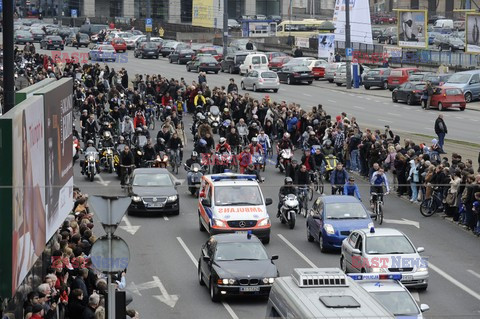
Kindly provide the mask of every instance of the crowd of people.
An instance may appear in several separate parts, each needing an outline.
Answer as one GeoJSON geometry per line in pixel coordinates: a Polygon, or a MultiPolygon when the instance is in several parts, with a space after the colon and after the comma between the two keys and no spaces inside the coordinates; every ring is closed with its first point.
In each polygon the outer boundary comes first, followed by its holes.
{"type": "MultiPolygon", "coordinates": [[[[388,193],[391,189],[399,196],[407,196],[412,203],[430,198],[434,193],[440,196],[445,214],[480,236],[479,202],[480,198],[480,175],[475,172],[472,160],[453,153],[449,161],[443,149],[447,128],[440,114],[434,128],[438,138],[427,145],[401,138],[387,126],[383,132],[362,127],[353,116],[342,113],[334,117],[326,113],[321,104],[311,107],[285,101],[274,101],[268,94],[259,100],[248,93],[240,94],[234,79],[226,86],[210,88],[205,74],[199,74],[198,80],[189,84],[183,79],[168,78],[161,75],[137,75],[131,80],[125,68],[117,72],[106,65],[53,61],[51,57],[37,54],[28,47],[25,51],[16,50],[16,59],[19,66],[16,88],[20,89],[48,77],[71,77],[75,79],[74,90],[75,108],[79,115],[81,132],[74,133],[85,145],[96,146],[96,137],[103,136],[101,124],[105,119],[114,126],[115,143],[127,138],[133,141],[139,128],[148,141],[145,146],[152,157],[168,148],[180,151],[188,143],[181,116],[187,111],[194,120],[192,129],[196,162],[198,154],[226,150],[235,154],[261,152],[276,149],[278,153],[287,148],[303,150],[301,160],[292,160],[285,172],[288,184],[306,185],[311,171],[331,171],[328,181],[332,184],[332,194],[342,194],[360,197],[359,187],[386,187],[388,193]],[[217,139],[205,115],[216,105],[221,112],[217,139]],[[162,122],[156,138],[150,136],[151,124],[157,120],[162,122]],[[354,173],[367,179],[365,184],[355,184],[354,173]]],[[[105,278],[94,270],[88,257],[96,236],[92,235],[93,220],[88,208],[87,197],[76,190],[74,209],[56,235],[57,243],[52,252],[52,265],[42,284],[28,295],[24,308],[26,318],[57,318],[57,312],[64,318],[104,318],[104,298],[107,288],[105,278]]],[[[120,273],[117,279],[118,289],[125,290],[125,273],[120,273]]],[[[127,149],[126,156],[120,157],[123,165],[135,164],[127,149]]],[[[256,173],[249,161],[242,171],[256,173]]],[[[130,317],[138,316],[134,311],[130,311],[130,317]]]]}

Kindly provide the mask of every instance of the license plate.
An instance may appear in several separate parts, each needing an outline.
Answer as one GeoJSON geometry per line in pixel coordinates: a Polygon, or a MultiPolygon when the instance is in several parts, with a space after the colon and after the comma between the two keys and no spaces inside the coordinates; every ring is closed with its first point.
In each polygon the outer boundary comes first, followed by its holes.
{"type": "Polygon", "coordinates": [[[210,63],[209,66],[215,66],[215,64],[214,63],[210,63]]]}
{"type": "Polygon", "coordinates": [[[393,80],[392,82],[394,83],[398,83],[400,81],[393,80]]]}
{"type": "Polygon", "coordinates": [[[234,233],[241,234],[246,234],[249,232],[245,231],[237,231],[234,233]]]}
{"type": "Polygon", "coordinates": [[[452,106],[460,106],[460,104],[458,103],[452,103],[452,106]]]}
{"type": "Polygon", "coordinates": [[[153,203],[148,205],[150,206],[148,207],[162,207],[165,205],[162,203],[153,203]]]}
{"type": "Polygon", "coordinates": [[[184,57],[189,58],[191,57],[191,55],[187,55],[184,57]]]}
{"type": "Polygon", "coordinates": [[[464,47],[462,46],[460,46],[459,49],[464,49],[464,47]]]}
{"type": "Polygon", "coordinates": [[[260,291],[260,287],[240,287],[240,291],[243,292],[258,292],[260,291]]]}
{"type": "Polygon", "coordinates": [[[402,277],[401,281],[412,281],[413,279],[413,275],[403,275],[402,273],[402,277]]]}
{"type": "Polygon", "coordinates": [[[154,54],[154,51],[149,51],[148,54],[154,54]]]}
{"type": "Polygon", "coordinates": [[[374,78],[370,77],[366,79],[370,80],[374,80],[374,78]]]}

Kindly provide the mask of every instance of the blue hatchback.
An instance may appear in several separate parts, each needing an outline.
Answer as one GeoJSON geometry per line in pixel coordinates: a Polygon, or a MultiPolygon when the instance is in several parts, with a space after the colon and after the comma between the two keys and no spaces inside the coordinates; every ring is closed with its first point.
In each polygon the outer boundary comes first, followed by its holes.
{"type": "Polygon", "coordinates": [[[370,228],[374,226],[370,214],[365,208],[363,204],[356,198],[352,196],[345,196],[334,195],[330,196],[322,196],[317,198],[307,218],[306,227],[307,225],[307,240],[311,242],[318,241],[322,253],[331,250],[340,250],[343,240],[349,235],[351,231],[364,228],[370,228]]]}

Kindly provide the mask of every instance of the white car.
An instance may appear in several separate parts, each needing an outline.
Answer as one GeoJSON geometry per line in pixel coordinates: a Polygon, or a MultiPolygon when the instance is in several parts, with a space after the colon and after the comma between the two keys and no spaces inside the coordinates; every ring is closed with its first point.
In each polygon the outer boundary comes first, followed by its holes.
{"type": "Polygon", "coordinates": [[[427,289],[429,276],[428,265],[428,261],[419,254],[424,251],[423,247],[416,248],[405,234],[395,229],[389,228],[380,228],[376,229],[372,227],[371,229],[361,229],[352,231],[348,237],[342,241],[340,262],[342,270],[346,273],[375,273],[380,274],[387,273],[402,273],[401,281],[405,286],[423,290],[427,289]]]}
{"type": "Polygon", "coordinates": [[[133,36],[126,38],[125,41],[127,45],[127,49],[134,49],[136,44],[136,41],[141,37],[143,37],[143,35],[133,35],[133,36]]]}
{"type": "Polygon", "coordinates": [[[309,66],[312,62],[316,60],[315,58],[311,57],[296,57],[298,58],[293,58],[291,59],[286,63],[282,66],[309,66]]]}
{"type": "Polygon", "coordinates": [[[321,67],[326,68],[328,64],[328,62],[322,59],[317,59],[319,60],[308,60],[307,62],[307,66],[312,72],[314,67],[321,67]]]}
{"type": "Polygon", "coordinates": [[[391,312],[398,318],[410,318],[423,319],[423,313],[430,309],[428,305],[422,304],[419,306],[407,288],[400,282],[402,275],[400,274],[349,274],[350,277],[355,280],[365,290],[382,304],[385,308],[391,312]]]}
{"type": "Polygon", "coordinates": [[[89,59],[93,61],[98,60],[104,61],[108,60],[112,61],[116,61],[116,52],[115,48],[111,45],[105,44],[97,44],[89,51],[88,55],[89,59]]]}
{"type": "Polygon", "coordinates": [[[251,89],[255,92],[263,90],[273,90],[276,94],[280,87],[280,82],[278,76],[275,72],[267,70],[251,70],[246,76],[241,79],[241,88],[244,90],[251,89]]]}

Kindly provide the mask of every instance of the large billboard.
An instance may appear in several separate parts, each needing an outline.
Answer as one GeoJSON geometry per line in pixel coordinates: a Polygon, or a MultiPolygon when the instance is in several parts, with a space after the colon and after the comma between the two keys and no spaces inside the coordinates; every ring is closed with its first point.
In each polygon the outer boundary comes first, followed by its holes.
{"type": "Polygon", "coordinates": [[[408,48],[428,48],[427,14],[427,10],[398,10],[398,24],[397,28],[398,32],[398,46],[408,48]]]}
{"type": "Polygon", "coordinates": [[[467,13],[466,16],[466,40],[465,38],[466,44],[466,53],[480,53],[480,13],[467,13]]]}
{"type": "Polygon", "coordinates": [[[326,59],[331,62],[333,59],[335,52],[335,34],[331,33],[327,33],[323,34],[323,33],[318,35],[318,58],[321,58],[326,59]]]}
{"type": "Polygon", "coordinates": [[[192,26],[198,26],[212,28],[214,27],[215,9],[219,9],[214,7],[214,0],[193,0],[192,7],[192,26]]]}
{"type": "Polygon", "coordinates": [[[46,203],[47,221],[46,238],[49,239],[65,219],[72,207],[73,187],[73,151],[72,147],[73,143],[73,80],[70,78],[64,78],[37,91],[35,95],[43,95],[44,99],[45,109],[44,116],[46,125],[45,130],[45,159],[46,165],[45,169],[46,183],[46,203]]]}
{"type": "Polygon", "coordinates": [[[46,241],[45,180],[45,136],[43,99],[39,97],[32,97],[17,106],[0,118],[0,132],[1,142],[0,148],[2,167],[1,179],[10,183],[0,190],[2,203],[1,233],[0,240],[2,244],[2,257],[0,261],[0,295],[5,296],[11,295],[23,280],[45,248],[46,241]]]}
{"type": "MultiPolygon", "coordinates": [[[[373,44],[372,35],[369,0],[349,0],[350,14],[351,43],[356,43],[373,44]]],[[[336,0],[333,21],[335,28],[335,41],[345,41],[345,29],[346,19],[345,14],[346,4],[346,0],[336,0]]]]}

